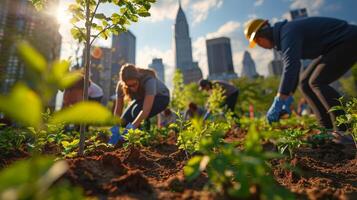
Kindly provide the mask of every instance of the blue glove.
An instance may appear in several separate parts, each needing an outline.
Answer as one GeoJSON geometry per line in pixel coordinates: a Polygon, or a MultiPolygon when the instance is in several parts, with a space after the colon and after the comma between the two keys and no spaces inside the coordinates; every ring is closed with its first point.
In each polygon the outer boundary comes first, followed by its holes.
{"type": "Polygon", "coordinates": [[[113,126],[110,130],[112,134],[110,139],[108,143],[108,144],[115,145],[120,141],[124,141],[124,139],[122,135],[121,135],[119,131],[119,127],[117,126],[113,126]]]}
{"type": "Polygon", "coordinates": [[[293,104],[294,98],[291,96],[289,96],[285,101],[285,102],[282,108],[284,110],[290,115],[291,115],[291,109],[290,109],[292,102],[293,104]]]}
{"type": "Polygon", "coordinates": [[[134,129],[135,129],[134,125],[132,123],[128,123],[123,133],[123,135],[127,134],[129,130],[134,129]]]}
{"type": "Polygon", "coordinates": [[[268,111],[266,116],[269,123],[271,124],[271,123],[279,121],[280,114],[286,102],[283,100],[279,98],[281,97],[276,96],[274,99],[273,103],[268,111]]]}

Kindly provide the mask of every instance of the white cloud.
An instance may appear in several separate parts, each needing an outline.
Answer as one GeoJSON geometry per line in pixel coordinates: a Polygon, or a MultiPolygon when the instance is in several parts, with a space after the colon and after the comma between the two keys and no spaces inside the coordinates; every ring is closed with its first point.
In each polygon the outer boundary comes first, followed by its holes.
{"type": "Polygon", "coordinates": [[[175,70],[175,66],[174,62],[175,62],[174,58],[174,54],[172,49],[164,50],[160,50],[154,47],[145,46],[144,48],[140,48],[137,53],[137,66],[144,68],[147,68],[150,63],[151,63],[153,58],[162,58],[165,66],[165,81],[168,86],[171,87],[172,83],[171,78],[172,80],[172,75],[175,70]]]}
{"type": "Polygon", "coordinates": [[[195,1],[191,6],[191,7],[193,14],[193,25],[197,24],[207,19],[209,13],[212,9],[216,9],[220,8],[223,4],[223,0],[197,0],[199,1],[195,1]]]}
{"type": "Polygon", "coordinates": [[[254,4],[254,6],[261,6],[264,2],[264,0],[256,0],[254,4]]]}
{"type": "MultiPolygon", "coordinates": [[[[178,1],[176,0],[158,0],[151,8],[150,10],[151,16],[147,18],[144,18],[143,21],[156,22],[162,21],[165,20],[174,20],[176,16],[178,8],[178,1]]],[[[190,0],[182,0],[181,3],[182,3],[182,7],[185,8],[189,6],[190,0]]]]}
{"type": "Polygon", "coordinates": [[[291,9],[307,8],[309,16],[310,15],[318,15],[321,8],[325,3],[325,0],[293,0],[293,1],[290,6],[291,9]]]}
{"type": "MultiPolygon", "coordinates": [[[[186,14],[192,14],[193,22],[193,26],[207,19],[209,13],[212,9],[216,9],[220,8],[223,4],[224,0],[181,0],[182,6],[186,14]]],[[[142,20],[144,21],[153,22],[157,22],[167,20],[174,20],[176,16],[178,8],[178,0],[158,0],[152,7],[150,10],[151,16],[142,20]]]]}

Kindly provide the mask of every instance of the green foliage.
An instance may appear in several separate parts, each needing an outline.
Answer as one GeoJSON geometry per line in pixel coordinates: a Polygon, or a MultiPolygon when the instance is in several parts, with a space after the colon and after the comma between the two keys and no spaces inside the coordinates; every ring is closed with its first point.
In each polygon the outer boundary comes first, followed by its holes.
{"type": "Polygon", "coordinates": [[[183,78],[183,74],[179,71],[181,70],[176,70],[173,77],[173,85],[172,98],[170,103],[170,107],[174,109],[176,110],[174,111],[184,111],[186,108],[188,104],[187,97],[188,96],[184,94],[184,87],[185,89],[183,78]]]}
{"type": "Polygon", "coordinates": [[[285,130],[282,130],[278,132],[273,132],[275,138],[276,138],[275,142],[281,154],[284,154],[287,149],[291,158],[293,157],[293,153],[295,149],[299,148],[301,145],[306,144],[303,137],[307,135],[306,134],[311,130],[305,130],[305,131],[298,129],[289,129],[285,130]]]}
{"type": "Polygon", "coordinates": [[[34,127],[39,128],[42,122],[41,115],[43,109],[41,101],[37,94],[31,90],[24,84],[18,83],[12,90],[8,96],[0,95],[0,110],[6,115],[14,120],[24,124],[25,125],[33,126],[34,127]]]}
{"type": "Polygon", "coordinates": [[[74,153],[73,150],[77,148],[79,143],[79,139],[74,139],[74,140],[70,142],[66,141],[62,141],[61,143],[64,150],[62,153],[63,155],[67,155],[68,157],[72,157],[77,155],[75,151],[74,153]]]}
{"type": "Polygon", "coordinates": [[[206,137],[202,142],[200,151],[203,155],[193,157],[187,164],[184,169],[185,174],[188,180],[191,180],[197,177],[202,171],[206,171],[209,177],[210,182],[215,190],[225,196],[229,196],[231,198],[248,198],[252,196],[259,196],[260,199],[293,199],[290,193],[284,189],[277,186],[271,174],[270,169],[267,163],[268,160],[279,157],[278,155],[272,153],[264,152],[260,143],[261,137],[254,125],[252,125],[246,139],[244,146],[244,150],[240,151],[236,148],[234,144],[227,144],[223,142],[217,142],[222,140],[223,133],[216,132],[212,137],[206,137]]]}
{"type": "Polygon", "coordinates": [[[143,131],[139,129],[130,129],[127,134],[124,135],[124,137],[126,141],[124,144],[125,149],[126,148],[131,147],[139,147],[143,146],[143,142],[147,136],[146,132],[143,131]]]}
{"type": "Polygon", "coordinates": [[[180,71],[181,70],[176,70],[173,77],[173,83],[172,98],[170,103],[170,107],[176,111],[180,111],[181,112],[185,111],[188,107],[189,103],[191,102],[195,103],[200,106],[204,106],[207,98],[207,94],[203,93],[205,92],[200,91],[197,83],[191,83],[186,85],[184,84],[183,75],[180,71]]]}
{"type": "Polygon", "coordinates": [[[218,85],[213,85],[213,87],[207,101],[208,106],[208,110],[214,115],[216,115],[221,113],[224,111],[224,107],[222,106],[224,102],[226,97],[224,94],[224,89],[222,88],[218,85]]]}
{"type": "Polygon", "coordinates": [[[110,33],[117,34],[127,31],[127,26],[134,22],[138,22],[140,17],[146,17],[150,16],[149,11],[152,3],[155,3],[155,0],[127,0],[123,1],[117,0],[91,0],[87,2],[86,0],[77,0],[76,2],[69,5],[68,9],[72,14],[71,23],[73,24],[73,28],[71,30],[72,36],[80,42],[90,42],[91,45],[97,37],[101,37],[105,39],[109,37],[110,33]],[[111,6],[116,8],[119,12],[115,12],[111,15],[107,15],[104,13],[99,13],[99,8],[101,4],[111,4],[111,6]],[[95,34],[91,34],[92,41],[88,41],[87,35],[87,31],[91,32],[89,33],[95,32],[95,34]],[[87,15],[87,8],[89,8],[89,15],[87,15]]]}
{"type": "Polygon", "coordinates": [[[330,112],[339,111],[344,111],[345,114],[337,117],[337,125],[347,125],[348,127],[348,132],[353,138],[356,146],[357,148],[357,98],[353,98],[352,100],[348,102],[344,102],[344,98],[340,98],[341,106],[337,106],[331,109],[330,112]]]}
{"type": "Polygon", "coordinates": [[[75,199],[83,199],[82,193],[79,189],[71,187],[67,184],[61,182],[54,185],[55,182],[67,171],[68,167],[67,163],[64,161],[60,161],[54,162],[54,159],[50,157],[35,157],[28,160],[20,161],[12,165],[0,172],[0,199],[75,199]]]}
{"type": "Polygon", "coordinates": [[[29,140],[29,136],[28,132],[24,131],[25,130],[19,129],[6,127],[2,128],[0,125],[0,147],[1,151],[0,154],[2,155],[6,155],[11,152],[17,150],[21,149],[21,148],[26,141],[29,140]]]}
{"type": "Polygon", "coordinates": [[[54,123],[73,123],[78,124],[82,123],[91,124],[105,124],[109,122],[113,121],[113,117],[110,111],[106,108],[96,102],[80,102],[71,107],[55,113],[53,116],[52,121],[54,123]]]}

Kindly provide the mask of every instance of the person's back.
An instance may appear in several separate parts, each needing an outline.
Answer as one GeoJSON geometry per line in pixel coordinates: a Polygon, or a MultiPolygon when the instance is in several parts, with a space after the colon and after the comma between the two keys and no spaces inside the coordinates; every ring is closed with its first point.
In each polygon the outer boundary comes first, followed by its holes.
{"type": "Polygon", "coordinates": [[[228,82],[227,81],[219,80],[215,80],[211,82],[215,85],[216,84],[220,86],[225,92],[225,94],[227,97],[233,94],[239,90],[234,86],[228,82]]]}
{"type": "Polygon", "coordinates": [[[328,52],[330,50],[337,45],[344,42],[354,36],[353,31],[357,32],[357,26],[351,25],[345,21],[337,19],[324,17],[310,17],[299,19],[289,22],[279,22],[274,25],[274,41],[277,48],[279,50],[284,54],[290,54],[293,56],[299,57],[299,59],[313,59],[328,52]],[[296,49],[292,51],[287,50],[292,48],[296,49]]]}

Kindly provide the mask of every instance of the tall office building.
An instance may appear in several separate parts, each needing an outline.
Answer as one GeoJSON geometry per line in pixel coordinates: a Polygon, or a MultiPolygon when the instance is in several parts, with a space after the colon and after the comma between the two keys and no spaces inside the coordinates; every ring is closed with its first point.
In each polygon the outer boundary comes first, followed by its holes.
{"type": "MultiPolygon", "coordinates": [[[[0,93],[8,93],[10,89],[17,81],[22,79],[26,73],[25,65],[18,56],[15,45],[17,40],[27,40],[35,49],[41,53],[48,62],[58,59],[60,55],[61,43],[62,38],[59,32],[59,25],[54,16],[49,13],[44,12],[59,5],[57,0],[51,1],[45,5],[47,7],[39,13],[29,1],[25,0],[1,0],[0,3],[0,93]]],[[[52,101],[49,106],[50,108],[54,107],[54,101],[52,101]]]]}
{"type": "Polygon", "coordinates": [[[126,63],[128,63],[135,64],[136,56],[136,38],[134,34],[130,31],[125,32],[121,33],[118,35],[113,35],[112,42],[112,67],[111,69],[112,79],[111,94],[115,94],[115,91],[118,79],[118,75],[120,71],[121,66],[126,63]]]}
{"type": "Polygon", "coordinates": [[[179,1],[179,7],[178,12],[176,18],[174,29],[174,50],[175,54],[176,68],[182,72],[184,79],[184,83],[196,82],[202,78],[202,72],[198,66],[198,62],[193,62],[192,52],[192,48],[191,39],[189,33],[189,26],[184,12],[181,6],[181,4],[179,1]]]}
{"type": "Polygon", "coordinates": [[[155,70],[159,79],[163,82],[165,83],[165,73],[164,66],[163,62],[161,58],[155,58],[153,59],[151,64],[149,64],[149,68],[155,70]]]}
{"type": "Polygon", "coordinates": [[[290,13],[291,19],[294,20],[303,18],[308,17],[307,9],[306,8],[303,8],[299,9],[291,10],[290,13]]]}
{"type": "Polygon", "coordinates": [[[103,92],[103,97],[102,102],[105,106],[110,99],[110,98],[113,94],[111,92],[112,82],[111,78],[112,76],[111,72],[112,62],[112,48],[95,47],[98,55],[100,56],[96,57],[91,56],[91,65],[90,70],[91,80],[102,88],[103,92]]]}
{"type": "Polygon", "coordinates": [[[225,37],[219,37],[221,38],[217,38],[206,40],[207,54],[208,63],[209,69],[209,79],[215,80],[213,79],[228,80],[236,78],[238,77],[234,71],[234,70],[230,40],[229,38],[225,37]]]}
{"type": "Polygon", "coordinates": [[[283,71],[284,63],[283,65],[282,57],[280,53],[274,49],[273,50],[273,60],[268,64],[268,68],[269,76],[281,76],[283,71]]]}
{"type": "Polygon", "coordinates": [[[256,70],[256,66],[254,61],[251,56],[251,54],[247,51],[245,51],[243,56],[242,65],[243,65],[241,75],[243,77],[254,78],[258,76],[259,76],[256,70]]]}

